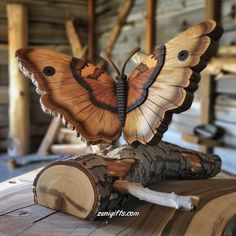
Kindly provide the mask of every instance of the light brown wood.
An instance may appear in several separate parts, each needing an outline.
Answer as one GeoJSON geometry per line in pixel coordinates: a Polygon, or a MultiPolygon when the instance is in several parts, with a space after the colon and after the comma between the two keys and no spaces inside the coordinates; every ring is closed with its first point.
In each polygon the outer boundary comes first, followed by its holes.
{"type": "Polygon", "coordinates": [[[209,64],[207,68],[207,73],[211,74],[212,75],[216,75],[221,73],[222,74],[226,74],[230,73],[232,74],[236,74],[236,59],[235,57],[231,57],[221,56],[223,57],[218,57],[212,58],[212,59],[209,64]]]}
{"type": "Polygon", "coordinates": [[[59,129],[61,125],[61,121],[58,117],[54,117],[51,122],[47,131],[39,148],[37,152],[37,154],[42,155],[47,155],[49,153],[50,147],[54,141],[58,132],[59,129]]]}
{"type": "Polygon", "coordinates": [[[202,138],[194,135],[188,134],[182,134],[182,136],[181,136],[184,141],[195,144],[203,145],[209,147],[218,147],[223,145],[220,141],[212,139],[206,138],[202,138]]]}
{"type": "Polygon", "coordinates": [[[67,128],[63,128],[64,127],[60,128],[60,129],[56,138],[56,143],[61,144],[79,144],[81,142],[79,138],[76,135],[74,131],[67,128]]]}
{"type": "Polygon", "coordinates": [[[74,60],[72,65],[71,60],[73,58],[53,51],[42,49],[34,49],[30,50],[26,49],[21,49],[16,52],[19,66],[25,75],[34,81],[39,81],[36,85],[39,92],[49,92],[41,96],[40,100],[43,110],[55,116],[58,115],[63,120],[65,124],[83,137],[89,142],[94,143],[105,142],[110,143],[118,139],[121,132],[121,126],[119,120],[118,115],[108,110],[102,109],[91,101],[91,96],[95,98],[99,94],[99,100],[104,103],[116,107],[116,97],[113,89],[114,81],[105,74],[100,75],[101,71],[92,64],[88,64],[84,70],[80,70],[80,77],[78,77],[79,70],[76,69],[76,65],[80,66],[85,63],[79,59],[74,60]],[[54,67],[56,71],[62,70],[61,76],[53,75],[55,82],[57,81],[60,83],[50,83],[52,78],[42,72],[45,65],[45,59],[54,67]],[[96,94],[86,89],[75,80],[80,79],[91,85],[86,87],[95,86],[95,90],[96,94]],[[41,68],[39,73],[30,73],[32,68],[31,68],[30,64],[37,65],[37,68],[41,68]],[[55,87],[61,86],[60,89],[50,89],[51,86],[55,87]],[[60,78],[66,78],[66,84],[60,86],[65,82],[60,78]],[[60,106],[57,106],[58,102],[60,98],[60,106]],[[84,115],[89,117],[84,120],[84,115]],[[97,80],[98,76],[102,79],[97,80]],[[28,56],[29,60],[25,60],[28,56]],[[91,103],[91,107],[87,105],[91,103]],[[81,122],[86,123],[81,125],[81,122]],[[47,80],[49,83],[45,83],[47,80]],[[91,108],[93,111],[91,114],[91,108]],[[87,111],[90,115],[88,116],[87,111]]]}
{"type": "MultiPolygon", "coordinates": [[[[203,78],[200,84],[200,95],[201,101],[200,120],[201,124],[213,123],[213,96],[214,92],[213,81],[213,77],[209,74],[207,79],[207,75],[204,79],[203,78]]],[[[215,0],[205,0],[205,20],[209,20],[212,19],[216,21],[217,22],[219,22],[219,13],[220,11],[219,6],[219,2],[215,0]]],[[[212,152],[212,148],[207,146],[205,147],[200,147],[202,152],[212,152]]]]}
{"type": "Polygon", "coordinates": [[[19,66],[23,73],[35,83],[38,90],[43,95],[40,100],[43,110],[54,115],[59,115],[62,120],[90,143],[95,144],[103,142],[111,144],[118,140],[123,130],[126,142],[130,144],[136,141],[143,143],[154,143],[158,142],[166,131],[171,120],[172,113],[179,113],[189,109],[192,103],[194,91],[198,88],[198,83],[200,78],[199,74],[206,66],[206,62],[212,57],[215,50],[216,42],[221,37],[222,31],[220,27],[213,21],[207,21],[190,28],[174,38],[148,56],[144,62],[137,66],[127,81],[128,90],[126,91],[125,83],[121,87],[116,85],[116,93],[114,90],[114,82],[109,76],[93,65],[88,63],[86,68],[84,62],[79,59],[74,59],[71,64],[72,58],[68,56],[52,51],[41,49],[31,49],[33,50],[22,49],[17,51],[17,55],[19,66]],[[45,59],[55,68],[53,75],[48,75],[42,72],[45,65],[45,59]],[[122,96],[127,93],[127,104],[121,96],[115,95],[122,92],[122,96]],[[32,71],[31,65],[39,69],[38,73],[32,71]],[[63,76],[57,76],[57,70],[62,70],[63,76]],[[129,112],[125,115],[125,105],[129,112]],[[53,76],[55,83],[51,83],[52,78],[49,76],[53,76]],[[182,47],[182,42],[189,42],[184,45],[182,47]],[[63,79],[60,78],[66,78],[66,85],[63,79]]]}
{"type": "Polygon", "coordinates": [[[81,40],[77,32],[76,31],[73,20],[69,20],[67,21],[66,22],[66,29],[67,35],[72,51],[73,56],[78,58],[82,58],[83,55],[81,54],[83,50],[83,46],[82,45],[81,40]]]}
{"type": "Polygon", "coordinates": [[[236,192],[234,192],[217,198],[205,205],[205,207],[198,213],[193,217],[192,221],[188,227],[186,232],[185,235],[188,236],[192,236],[194,232],[198,232],[199,235],[213,235],[218,236],[222,235],[229,220],[230,219],[235,216],[236,206],[236,192]],[[207,225],[205,222],[204,217],[208,218],[207,225]],[[211,217],[213,216],[212,212],[214,208],[214,216],[219,216],[217,217],[211,217]],[[218,222],[220,221],[221,222],[217,224],[217,220],[218,222]],[[226,207],[226,203],[227,201],[227,205],[226,207]]]}
{"type": "Polygon", "coordinates": [[[88,3],[88,59],[89,61],[93,61],[94,60],[95,44],[96,46],[95,41],[96,38],[95,33],[95,4],[94,0],[88,0],[87,5],[88,3]]]}
{"type": "MultiPolygon", "coordinates": [[[[123,26],[126,22],[127,17],[133,5],[134,0],[123,0],[120,4],[120,8],[119,8],[117,17],[115,25],[114,25],[109,33],[109,34],[106,41],[106,45],[104,49],[102,50],[109,56],[111,56],[112,51],[115,44],[121,31],[123,26]]],[[[106,63],[103,59],[98,65],[100,68],[104,67],[106,63]]]]}
{"type": "MultiPolygon", "coordinates": [[[[213,95],[214,93],[213,89],[214,77],[209,74],[204,74],[203,77],[202,81],[200,84],[200,101],[201,105],[200,112],[200,122],[201,124],[205,124],[212,123],[213,121],[213,95]]],[[[212,153],[212,149],[211,147],[203,146],[199,148],[201,149],[201,151],[210,153],[211,151],[212,153]]]]}
{"type": "Polygon", "coordinates": [[[50,147],[50,151],[51,153],[60,154],[68,154],[72,155],[81,154],[92,152],[92,147],[85,146],[87,145],[83,143],[79,143],[77,144],[54,144],[50,147]]]}
{"type": "MultiPolygon", "coordinates": [[[[50,151],[53,153],[63,153],[63,151],[66,153],[70,152],[70,150],[64,146],[60,147],[59,148],[57,144],[53,147],[51,147],[57,136],[59,130],[61,126],[61,122],[59,118],[55,117],[54,117],[51,122],[49,126],[48,130],[41,144],[37,153],[40,155],[47,155],[50,151]]],[[[85,49],[83,49],[81,41],[79,36],[77,32],[76,31],[74,24],[72,20],[68,20],[66,23],[66,27],[67,35],[72,50],[73,56],[80,58],[84,58],[85,56],[85,49]]],[[[74,148],[73,147],[70,154],[74,154],[74,148]]],[[[75,149],[78,150],[79,146],[75,149]]]]}
{"type": "Polygon", "coordinates": [[[213,56],[216,51],[216,45],[215,41],[219,40],[222,34],[222,29],[217,25],[215,21],[210,20],[191,27],[169,41],[163,46],[154,51],[148,56],[141,56],[145,60],[135,68],[128,80],[129,92],[128,90],[127,108],[130,104],[134,104],[142,99],[142,89],[138,89],[151,78],[157,78],[152,83],[148,89],[147,98],[144,102],[127,114],[126,119],[125,126],[123,130],[125,139],[129,144],[137,140],[142,143],[154,143],[161,139],[163,135],[166,131],[171,120],[172,113],[180,113],[189,109],[193,100],[193,95],[198,87],[198,83],[200,79],[200,73],[206,66],[207,61],[213,56]],[[155,68],[161,68],[159,71],[155,68]],[[206,60],[201,59],[206,57],[206,60]]]}
{"type": "MultiPolygon", "coordinates": [[[[231,56],[235,56],[236,54],[236,46],[232,45],[222,45],[224,46],[220,46],[218,52],[218,57],[212,59],[208,64],[208,66],[210,65],[213,60],[222,60],[222,64],[225,61],[221,59],[223,58],[223,59],[227,57],[227,58],[231,56]]],[[[145,54],[139,53],[136,53],[132,59],[135,62],[133,63],[139,64],[145,58],[145,54]]],[[[207,66],[206,71],[208,68],[207,66]]],[[[146,53],[149,54],[151,53],[146,53]]],[[[212,71],[214,74],[213,70],[212,71]]]]}
{"type": "Polygon", "coordinates": [[[220,5],[219,1],[215,0],[205,0],[205,20],[209,20],[211,19],[216,21],[219,22],[219,15],[220,9],[220,5]]]}
{"type": "Polygon", "coordinates": [[[54,165],[47,169],[45,169],[44,173],[40,175],[40,179],[38,180],[40,184],[36,186],[35,190],[37,193],[37,202],[42,205],[45,205],[50,208],[59,211],[69,213],[72,215],[78,216],[82,218],[87,218],[93,208],[95,202],[97,201],[94,186],[95,183],[92,183],[90,178],[84,170],[80,168],[67,165],[54,165]],[[58,173],[64,173],[61,175],[58,173]]]}
{"type": "Polygon", "coordinates": [[[145,51],[148,55],[149,54],[154,50],[155,42],[155,23],[156,1],[154,0],[146,0],[146,20],[145,37],[145,51]]]}
{"type": "Polygon", "coordinates": [[[235,56],[236,54],[236,46],[234,45],[223,45],[225,46],[220,46],[219,49],[218,54],[221,56],[235,56]]]}
{"type": "Polygon", "coordinates": [[[30,146],[29,129],[30,122],[29,103],[29,87],[28,82],[20,73],[17,66],[15,59],[15,51],[20,48],[27,46],[28,31],[27,16],[27,9],[25,5],[19,4],[7,4],[8,26],[9,48],[9,64],[10,88],[9,121],[9,129],[8,152],[9,156],[18,156],[28,154],[30,146]]]}
{"type": "Polygon", "coordinates": [[[205,81],[202,83],[200,83],[200,91],[201,93],[200,98],[201,106],[200,117],[200,121],[202,124],[211,123],[211,122],[213,119],[213,102],[212,98],[213,94],[213,77],[209,74],[203,74],[202,77],[203,75],[202,81],[205,81]]]}

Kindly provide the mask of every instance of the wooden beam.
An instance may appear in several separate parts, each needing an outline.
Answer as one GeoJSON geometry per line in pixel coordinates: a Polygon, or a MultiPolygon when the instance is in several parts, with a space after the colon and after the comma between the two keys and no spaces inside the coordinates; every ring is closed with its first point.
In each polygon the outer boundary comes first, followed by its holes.
{"type": "Polygon", "coordinates": [[[200,123],[203,124],[212,123],[213,121],[213,100],[214,90],[213,92],[214,86],[214,78],[212,75],[208,74],[204,73],[206,74],[202,74],[202,79],[200,85],[200,104],[201,102],[200,109],[200,123]]]}
{"type": "Polygon", "coordinates": [[[216,75],[222,73],[232,73],[236,74],[236,58],[227,56],[229,57],[224,56],[226,57],[218,57],[212,58],[208,65],[206,69],[207,73],[211,74],[212,75],[216,75]]]}
{"type": "Polygon", "coordinates": [[[50,147],[53,143],[56,137],[56,135],[60,127],[61,123],[60,119],[58,117],[54,117],[51,122],[42,142],[40,145],[39,150],[38,148],[37,154],[42,155],[47,155],[49,152],[50,147]]]}
{"type": "Polygon", "coordinates": [[[29,104],[29,88],[28,81],[24,77],[19,71],[15,59],[15,51],[20,48],[27,46],[28,31],[27,16],[27,9],[25,5],[19,4],[7,4],[8,26],[9,52],[9,74],[10,78],[9,85],[10,94],[9,119],[9,130],[8,153],[11,156],[18,156],[28,154],[30,145],[29,132],[30,119],[29,104]]]}
{"type": "Polygon", "coordinates": [[[95,32],[94,34],[95,29],[94,6],[94,0],[88,0],[88,59],[89,61],[93,61],[94,60],[95,42],[95,32]]]}
{"type": "MultiPolygon", "coordinates": [[[[214,79],[210,74],[207,79],[207,77],[206,77],[201,80],[200,87],[201,107],[200,116],[200,120],[201,124],[213,123],[213,105],[214,83],[213,79],[214,79]]],[[[205,19],[207,20],[212,19],[214,20],[219,21],[219,1],[215,0],[205,0],[205,19]]],[[[208,147],[201,147],[201,151],[206,152],[212,152],[212,148],[208,147]]]]}
{"type": "Polygon", "coordinates": [[[220,1],[216,0],[205,0],[205,19],[208,20],[212,19],[218,22],[219,22],[220,14],[220,1]]]}
{"type": "MultiPolygon", "coordinates": [[[[115,24],[111,30],[108,37],[106,44],[105,43],[106,47],[102,50],[109,56],[111,56],[112,51],[115,44],[120,34],[121,30],[123,26],[126,22],[127,17],[133,5],[134,0],[123,0],[120,6],[123,6],[119,8],[118,13],[117,20],[115,24]]],[[[102,68],[106,65],[106,64],[105,60],[103,60],[97,65],[102,68]]]]}
{"type": "Polygon", "coordinates": [[[155,13],[156,9],[155,6],[156,1],[154,0],[146,0],[146,12],[147,10],[146,23],[145,40],[145,51],[148,55],[149,54],[153,51],[155,44],[155,13]]]}
{"type": "Polygon", "coordinates": [[[93,151],[92,146],[86,146],[86,145],[82,143],[80,144],[63,144],[65,145],[60,144],[56,144],[52,145],[50,149],[51,153],[58,154],[63,154],[76,155],[80,154],[93,153],[93,151]]]}
{"type": "Polygon", "coordinates": [[[219,54],[220,55],[231,56],[235,56],[236,54],[236,45],[226,45],[219,47],[218,55],[219,54]]]}
{"type": "MultiPolygon", "coordinates": [[[[200,83],[201,89],[200,91],[201,95],[201,112],[200,119],[201,123],[206,124],[204,123],[209,123],[213,122],[213,88],[214,90],[213,83],[213,79],[211,75],[209,75],[208,78],[206,77],[201,80],[201,85],[200,83]]],[[[215,0],[205,0],[205,19],[207,20],[211,19],[216,20],[220,20],[218,19],[219,13],[219,9],[216,8],[220,6],[216,3],[219,1],[215,0]]]]}
{"type": "Polygon", "coordinates": [[[67,35],[72,51],[73,56],[79,58],[81,58],[81,53],[83,50],[82,44],[79,36],[77,32],[76,31],[73,20],[68,20],[66,23],[66,29],[67,35]]]}
{"type": "Polygon", "coordinates": [[[223,146],[223,144],[217,140],[206,138],[202,138],[195,135],[187,134],[182,134],[182,139],[187,142],[194,144],[202,145],[210,147],[216,147],[223,146]]]}

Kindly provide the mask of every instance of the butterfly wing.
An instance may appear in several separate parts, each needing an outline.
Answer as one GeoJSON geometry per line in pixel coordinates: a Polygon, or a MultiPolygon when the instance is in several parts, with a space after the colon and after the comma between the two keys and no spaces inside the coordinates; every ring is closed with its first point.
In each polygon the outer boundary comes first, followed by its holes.
{"type": "Polygon", "coordinates": [[[192,27],[171,40],[163,46],[157,49],[150,55],[145,57],[143,61],[139,64],[128,79],[128,90],[127,113],[125,126],[123,130],[125,140],[129,143],[136,141],[143,143],[154,142],[160,140],[167,129],[172,117],[172,113],[179,113],[185,111],[191,106],[193,98],[193,93],[198,87],[198,83],[200,79],[200,73],[206,66],[209,59],[215,54],[217,46],[216,41],[222,36],[222,29],[216,25],[214,21],[211,20],[192,27]]]}
{"type": "Polygon", "coordinates": [[[85,138],[88,142],[95,143],[104,142],[111,143],[115,141],[119,138],[121,131],[121,127],[117,113],[117,103],[114,91],[115,82],[110,77],[98,68],[91,64],[85,62],[79,59],[73,58],[53,51],[42,49],[19,49],[16,54],[20,68],[25,75],[30,78],[37,88],[37,90],[41,95],[40,101],[43,110],[59,116],[64,120],[64,122],[74,129],[85,138]]]}

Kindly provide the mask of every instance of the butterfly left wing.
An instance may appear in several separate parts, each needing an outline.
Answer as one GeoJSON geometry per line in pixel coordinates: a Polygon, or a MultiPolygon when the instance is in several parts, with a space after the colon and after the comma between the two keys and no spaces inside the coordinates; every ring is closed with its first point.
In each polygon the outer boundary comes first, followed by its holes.
{"type": "Polygon", "coordinates": [[[90,143],[97,143],[102,142],[111,143],[116,141],[119,137],[121,133],[121,127],[117,113],[117,103],[114,91],[115,82],[109,76],[98,68],[91,64],[83,61],[63,54],[48,50],[42,49],[19,49],[16,54],[20,68],[25,75],[30,78],[37,88],[37,90],[41,95],[40,102],[43,110],[59,116],[64,120],[64,122],[74,129],[90,143]]]}
{"type": "Polygon", "coordinates": [[[127,112],[125,126],[123,130],[125,139],[128,143],[132,143],[136,141],[143,143],[155,142],[161,139],[162,135],[167,129],[172,117],[172,113],[179,113],[185,111],[191,106],[193,98],[193,93],[198,87],[198,83],[200,79],[200,73],[206,66],[209,59],[213,56],[216,51],[216,41],[222,36],[222,29],[211,20],[192,27],[171,40],[163,46],[155,50],[151,55],[144,57],[143,61],[137,67],[128,79],[128,91],[127,112]]]}

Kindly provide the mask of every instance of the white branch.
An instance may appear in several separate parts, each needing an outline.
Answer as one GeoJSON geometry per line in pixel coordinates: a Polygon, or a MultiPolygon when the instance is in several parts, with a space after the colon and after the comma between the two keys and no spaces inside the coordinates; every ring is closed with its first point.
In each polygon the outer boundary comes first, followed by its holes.
{"type": "Polygon", "coordinates": [[[199,197],[195,196],[180,196],[174,193],[166,193],[154,191],[144,187],[141,184],[128,182],[129,181],[116,180],[113,185],[114,188],[119,191],[124,193],[128,193],[136,197],[141,200],[160,205],[177,209],[181,209],[190,210],[194,209],[198,204],[199,200],[199,197]]]}

